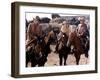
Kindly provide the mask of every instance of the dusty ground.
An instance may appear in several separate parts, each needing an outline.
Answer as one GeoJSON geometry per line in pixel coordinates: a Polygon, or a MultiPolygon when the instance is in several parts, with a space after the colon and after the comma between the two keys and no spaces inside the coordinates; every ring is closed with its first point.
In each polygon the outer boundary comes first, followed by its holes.
{"type": "MultiPolygon", "coordinates": [[[[55,45],[51,45],[50,47],[52,51],[48,56],[47,61],[45,64],[45,66],[59,66],[59,58],[57,53],[54,53],[55,49],[55,45]]],[[[66,61],[67,65],[76,65],[76,60],[73,54],[69,54],[71,55],[68,55],[68,57],[66,61]]],[[[88,64],[89,63],[89,59],[86,58],[84,54],[82,55],[81,56],[79,63],[81,65],[88,64]]],[[[30,61],[28,64],[29,68],[31,65],[30,61]]]]}
{"type": "MultiPolygon", "coordinates": [[[[55,66],[53,65],[59,66],[59,58],[57,53],[51,52],[48,56],[48,60],[45,64],[45,66],[55,66]]],[[[71,55],[68,55],[68,57],[66,61],[67,65],[76,65],[76,60],[73,54],[69,54],[71,55]]],[[[86,58],[84,54],[80,56],[82,57],[81,58],[79,62],[80,65],[87,64],[89,63],[89,59],[86,58]]],[[[52,51],[55,51],[55,45],[51,45],[50,47],[52,51]]]]}

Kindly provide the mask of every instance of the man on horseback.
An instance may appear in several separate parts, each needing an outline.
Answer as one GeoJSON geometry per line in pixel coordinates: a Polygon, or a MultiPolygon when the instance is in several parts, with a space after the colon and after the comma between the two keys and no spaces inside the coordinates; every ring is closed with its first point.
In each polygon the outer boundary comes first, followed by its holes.
{"type": "Polygon", "coordinates": [[[29,61],[30,63],[31,61],[31,66],[33,67],[37,65],[40,66],[44,66],[44,65],[47,60],[48,53],[50,52],[50,47],[49,49],[50,45],[51,41],[50,43],[50,37],[52,33],[53,32],[48,32],[48,35],[43,34],[43,28],[41,24],[41,20],[37,15],[35,19],[33,19],[33,22],[29,24],[27,32],[27,36],[26,51],[26,61],[27,59],[26,67],[29,61]]]}
{"type": "MultiPolygon", "coordinates": [[[[58,40],[56,47],[56,51],[58,51],[59,42],[63,36],[64,35],[66,35],[68,38],[69,34],[69,25],[68,21],[63,21],[62,26],[60,32],[57,37],[57,42],[58,40]]],[[[66,45],[66,44],[65,43],[65,45],[66,45]]]]}
{"type": "Polygon", "coordinates": [[[88,36],[87,32],[88,28],[87,30],[87,25],[85,23],[85,18],[84,17],[80,17],[80,24],[79,24],[77,29],[78,35],[79,36],[83,37],[84,35],[84,37],[88,36]]]}
{"type": "Polygon", "coordinates": [[[66,65],[66,60],[68,56],[68,54],[70,51],[70,49],[67,45],[68,38],[69,34],[69,25],[68,21],[63,21],[60,32],[57,37],[58,41],[56,46],[56,50],[59,55],[59,65],[64,65],[62,64],[66,65]],[[63,64],[63,62],[64,62],[64,63],[63,64]]]}
{"type": "Polygon", "coordinates": [[[65,35],[69,36],[69,25],[68,21],[63,21],[61,29],[59,34],[58,35],[57,39],[60,40],[60,39],[62,35],[63,34],[67,34],[65,35]]]}
{"type": "MultiPolygon", "coordinates": [[[[43,35],[42,34],[42,29],[41,29],[39,17],[36,16],[36,18],[33,18],[33,21],[29,23],[28,28],[26,34],[26,38],[27,36],[26,41],[26,59],[30,58],[29,59],[30,62],[32,58],[33,57],[31,57],[33,55],[32,51],[35,47],[36,39],[37,41],[37,36],[43,35]],[[31,56],[30,56],[30,55],[31,55],[31,56]]],[[[26,66],[27,66],[28,61],[27,60],[26,66]]]]}
{"type": "MultiPolygon", "coordinates": [[[[89,39],[89,32],[86,24],[85,23],[85,17],[80,17],[80,23],[77,28],[77,36],[80,38],[82,45],[83,48],[86,49],[86,46],[85,46],[87,42],[89,39]]],[[[89,45],[89,44],[88,43],[88,45],[89,45]]],[[[88,57],[88,56],[87,55],[87,57],[88,57]]]]}
{"type": "Polygon", "coordinates": [[[34,17],[33,20],[28,26],[27,33],[26,32],[27,37],[26,44],[27,45],[33,41],[33,40],[37,38],[37,36],[41,36],[42,34],[42,27],[40,25],[40,21],[39,16],[37,19],[37,15],[35,19],[34,17]]]}
{"type": "Polygon", "coordinates": [[[33,22],[29,24],[28,28],[27,33],[28,40],[32,40],[37,34],[38,36],[42,34],[42,30],[40,25],[40,21],[37,19],[33,19],[33,22]]]}

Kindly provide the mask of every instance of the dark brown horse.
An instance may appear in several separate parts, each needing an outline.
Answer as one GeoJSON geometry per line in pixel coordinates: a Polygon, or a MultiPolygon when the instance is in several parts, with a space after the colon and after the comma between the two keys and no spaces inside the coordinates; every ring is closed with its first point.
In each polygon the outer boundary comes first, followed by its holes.
{"type": "Polygon", "coordinates": [[[48,54],[49,54],[51,50],[50,49],[50,45],[52,41],[51,36],[50,38],[51,34],[52,33],[48,33],[48,34],[46,37],[45,35],[41,36],[36,36],[37,38],[33,41],[34,42],[30,44],[32,44],[30,49],[27,51],[26,52],[26,67],[29,61],[30,63],[31,61],[31,66],[34,67],[37,65],[40,66],[44,66],[46,61],[47,61],[48,54]]]}
{"type": "Polygon", "coordinates": [[[56,48],[57,53],[59,53],[59,60],[60,60],[59,65],[63,65],[63,61],[64,61],[64,65],[66,65],[66,60],[67,60],[68,54],[70,53],[70,47],[67,46],[68,36],[64,32],[60,40],[58,42],[56,48]],[[64,60],[63,60],[64,59],[64,60]]]}
{"type": "Polygon", "coordinates": [[[87,44],[83,44],[87,46],[86,47],[84,46],[83,45],[81,41],[81,39],[78,35],[77,37],[77,33],[75,29],[74,31],[70,33],[68,41],[68,46],[74,45],[72,46],[74,46],[73,50],[74,48],[74,54],[76,59],[76,63],[78,66],[81,54],[85,54],[86,57],[88,57],[88,50],[86,49],[89,49],[89,45],[88,47],[89,43],[88,41],[87,44]],[[87,50],[87,54],[86,52],[87,50]]]}

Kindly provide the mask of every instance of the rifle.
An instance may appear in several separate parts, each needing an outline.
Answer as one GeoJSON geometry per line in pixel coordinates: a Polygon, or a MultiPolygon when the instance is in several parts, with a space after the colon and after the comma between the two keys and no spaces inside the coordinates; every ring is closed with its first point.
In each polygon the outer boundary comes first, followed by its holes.
{"type": "Polygon", "coordinates": [[[27,43],[29,44],[26,44],[26,48],[34,41],[37,39],[32,39],[32,40],[27,43]]]}

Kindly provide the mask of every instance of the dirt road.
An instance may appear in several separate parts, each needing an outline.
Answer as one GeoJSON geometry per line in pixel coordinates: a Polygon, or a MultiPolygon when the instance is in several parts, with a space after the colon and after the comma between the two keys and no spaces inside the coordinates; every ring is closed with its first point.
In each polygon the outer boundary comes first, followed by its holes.
{"type": "MultiPolygon", "coordinates": [[[[57,53],[54,53],[55,49],[55,45],[51,45],[50,47],[52,51],[48,56],[47,59],[47,63],[46,61],[45,66],[59,66],[59,57],[57,53]]],[[[67,65],[65,66],[70,65],[76,65],[76,60],[74,56],[74,54],[69,54],[67,60],[66,61],[67,65]]],[[[86,58],[84,54],[83,55],[82,54],[79,62],[79,65],[84,65],[85,63],[85,65],[89,63],[89,58],[86,58]]],[[[29,67],[31,67],[31,63],[29,61],[28,66],[29,67]]]]}
{"type": "MultiPolygon", "coordinates": [[[[59,66],[59,57],[57,53],[54,53],[55,49],[55,45],[51,45],[50,47],[52,51],[48,56],[48,59],[46,63],[45,62],[45,66],[59,66]]],[[[68,57],[66,61],[67,65],[76,65],[76,60],[73,54],[69,54],[71,55],[68,55],[68,57]]],[[[89,63],[89,59],[85,57],[84,53],[83,56],[82,54],[79,62],[80,65],[88,64],[89,63]]]]}

